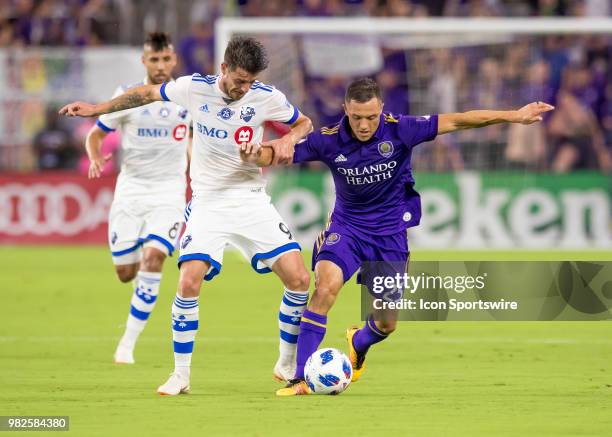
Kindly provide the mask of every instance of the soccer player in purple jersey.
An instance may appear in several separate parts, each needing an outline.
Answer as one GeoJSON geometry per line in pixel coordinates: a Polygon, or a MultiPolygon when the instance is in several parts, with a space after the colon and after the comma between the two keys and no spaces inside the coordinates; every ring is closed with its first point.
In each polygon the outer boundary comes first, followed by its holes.
{"type": "MultiPolygon", "coordinates": [[[[413,147],[423,142],[431,141],[438,135],[464,129],[477,128],[500,123],[531,124],[542,120],[542,114],[555,109],[550,105],[540,102],[531,103],[517,110],[503,111],[482,110],[417,117],[384,113],[380,87],[372,79],[357,79],[350,84],[346,92],[344,105],[345,115],[337,125],[312,133],[294,147],[293,163],[322,160],[332,171],[336,192],[336,202],[327,227],[315,243],[313,254],[313,267],[315,274],[315,290],[301,320],[297,351],[297,369],[293,380],[284,388],[277,391],[278,396],[304,395],[312,392],[304,380],[304,366],[309,356],[317,350],[326,332],[327,315],[344,283],[348,281],[364,262],[375,261],[406,266],[409,256],[406,228],[418,225],[421,217],[420,197],[413,187],[415,183],[410,162],[413,147]]],[[[386,339],[396,328],[396,317],[374,317],[371,313],[362,328],[348,328],[347,333],[349,356],[353,369],[352,381],[359,379],[365,367],[366,354],[371,346],[386,339]]],[[[261,166],[271,165],[273,150],[253,144],[242,145],[241,158],[261,166]]]]}

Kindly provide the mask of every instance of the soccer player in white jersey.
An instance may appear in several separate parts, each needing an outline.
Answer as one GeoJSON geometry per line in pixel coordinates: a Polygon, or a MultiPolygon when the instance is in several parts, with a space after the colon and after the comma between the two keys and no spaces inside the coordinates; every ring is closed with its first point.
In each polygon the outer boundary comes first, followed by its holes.
{"type": "MultiPolygon", "coordinates": [[[[109,244],[118,279],[124,283],[134,280],[134,288],[125,331],[115,352],[114,359],[116,363],[127,364],[134,363],[133,353],[136,342],[154,308],[159,290],[164,259],[172,254],[182,229],[185,204],[187,155],[191,118],[187,109],[172,102],[152,102],[143,107],[102,115],[87,135],[86,148],[90,161],[89,178],[96,178],[100,176],[104,164],[111,156],[101,156],[102,141],[109,132],[120,129],[122,133],[122,166],[117,181],[109,218],[109,244]]],[[[112,97],[123,95],[131,89],[144,84],[155,85],[171,81],[172,72],[176,65],[176,56],[169,36],[164,33],[152,33],[145,39],[142,61],[147,74],[143,82],[130,86],[120,86],[112,97]]]]}
{"type": "MultiPolygon", "coordinates": [[[[253,269],[260,273],[275,272],[285,286],[279,314],[280,342],[280,356],[274,368],[276,379],[287,380],[294,375],[297,336],[301,317],[307,301],[310,277],[299,252],[300,248],[265,192],[265,182],[257,165],[241,161],[237,145],[261,143],[264,121],[280,121],[292,126],[290,132],[281,138],[260,144],[273,148],[273,163],[282,163],[291,158],[295,143],[312,130],[312,122],[287,100],[283,93],[256,80],[257,75],[268,66],[266,51],[258,41],[247,37],[234,37],[227,46],[219,76],[203,76],[196,74],[179,78],[175,82],[137,87],[110,101],[96,105],[80,102],[69,103],[59,113],[71,116],[92,116],[136,107],[156,101],[171,101],[187,108],[192,114],[194,126],[194,143],[190,170],[194,195],[186,210],[188,217],[186,230],[180,244],[180,276],[177,295],[172,308],[175,369],[166,383],[157,389],[160,394],[175,395],[189,391],[191,357],[199,319],[198,300],[203,279],[210,280],[221,272],[224,248],[228,243],[237,248],[251,263],[253,269]]],[[[246,291],[236,290],[238,294],[246,291]]]]}

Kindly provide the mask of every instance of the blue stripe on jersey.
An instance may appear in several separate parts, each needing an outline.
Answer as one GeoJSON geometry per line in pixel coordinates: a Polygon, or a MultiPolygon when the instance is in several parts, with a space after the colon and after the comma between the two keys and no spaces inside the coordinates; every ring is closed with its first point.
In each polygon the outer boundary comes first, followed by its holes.
{"type": "Polygon", "coordinates": [[[203,82],[205,82],[209,84],[212,84],[216,82],[217,76],[212,75],[202,76],[198,73],[196,73],[192,75],[192,81],[203,82]]]}
{"type": "Polygon", "coordinates": [[[141,242],[139,241],[136,245],[127,249],[119,251],[111,251],[112,256],[121,256],[132,252],[136,250],[141,246],[141,242]]]}
{"type": "Polygon", "coordinates": [[[165,82],[161,85],[160,90],[160,94],[163,100],[167,101],[171,101],[170,100],[167,95],[165,91],[165,90],[167,83],[168,82],[165,82]]]}
{"type": "Polygon", "coordinates": [[[251,88],[257,88],[266,90],[271,92],[273,89],[273,87],[269,85],[267,85],[261,82],[257,81],[256,81],[252,84],[251,88]]]}
{"type": "Polygon", "coordinates": [[[102,122],[98,119],[96,122],[96,125],[105,132],[112,132],[116,130],[107,126],[102,122]]]}
{"type": "Polygon", "coordinates": [[[299,112],[297,108],[298,107],[293,106],[294,112],[292,116],[289,120],[284,123],[290,125],[291,125],[297,120],[299,116],[299,112]]]}
{"type": "Polygon", "coordinates": [[[147,240],[155,240],[162,243],[168,250],[169,255],[172,256],[172,254],[174,250],[174,245],[166,239],[155,234],[150,234],[145,238],[145,242],[147,240]]]}
{"type": "Polygon", "coordinates": [[[254,85],[249,89],[256,90],[260,90],[268,92],[272,92],[273,90],[271,88],[267,88],[259,86],[254,85]]]}
{"type": "Polygon", "coordinates": [[[209,254],[197,253],[193,253],[180,256],[178,262],[179,269],[181,265],[184,261],[197,260],[204,261],[210,263],[211,267],[210,272],[206,273],[203,280],[211,281],[217,274],[219,274],[222,267],[222,264],[215,260],[211,258],[209,254]]]}
{"type": "Polygon", "coordinates": [[[293,249],[302,250],[299,244],[295,242],[291,242],[286,244],[266,253],[257,253],[252,257],[251,264],[252,268],[257,272],[262,274],[269,273],[273,270],[267,267],[261,268],[261,269],[257,267],[258,262],[263,259],[273,258],[278,255],[293,249]]]}

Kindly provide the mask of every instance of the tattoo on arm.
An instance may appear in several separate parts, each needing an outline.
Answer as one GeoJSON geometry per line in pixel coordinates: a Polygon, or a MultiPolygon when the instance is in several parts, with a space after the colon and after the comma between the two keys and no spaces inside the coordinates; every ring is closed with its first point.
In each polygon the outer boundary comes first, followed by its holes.
{"type": "Polygon", "coordinates": [[[150,89],[139,89],[140,87],[117,97],[109,102],[109,112],[114,112],[141,106],[155,101],[153,93],[150,89]]]}

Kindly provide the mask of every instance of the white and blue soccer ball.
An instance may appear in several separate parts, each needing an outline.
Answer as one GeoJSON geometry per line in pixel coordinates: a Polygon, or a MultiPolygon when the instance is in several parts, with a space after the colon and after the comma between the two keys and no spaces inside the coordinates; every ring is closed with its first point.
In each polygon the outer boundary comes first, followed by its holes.
{"type": "Polygon", "coordinates": [[[306,363],[304,372],[305,380],[313,393],[320,394],[334,395],[339,394],[345,390],[351,382],[352,374],[352,368],[349,360],[345,354],[338,350],[333,348],[326,348],[318,350],[311,355],[306,363]]]}

